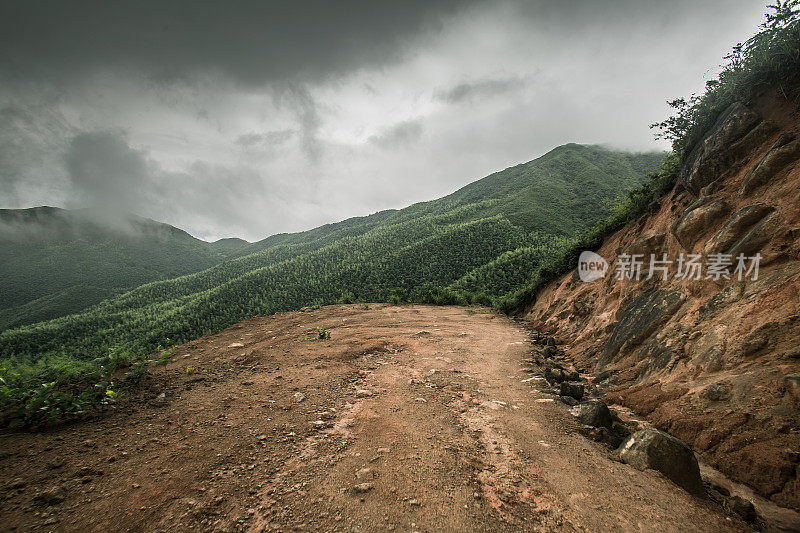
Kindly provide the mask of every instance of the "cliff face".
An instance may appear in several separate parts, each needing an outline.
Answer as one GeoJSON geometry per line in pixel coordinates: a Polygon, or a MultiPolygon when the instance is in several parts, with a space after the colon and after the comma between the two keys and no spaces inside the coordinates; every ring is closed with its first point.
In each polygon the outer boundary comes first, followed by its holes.
{"type": "Polygon", "coordinates": [[[800,508],[800,188],[800,113],[780,92],[763,95],[749,106],[733,104],[684,160],[677,186],[646,214],[606,239],[598,253],[610,263],[605,278],[583,283],[575,270],[545,287],[525,316],[534,328],[554,335],[580,370],[598,374],[598,386],[608,402],[624,405],[690,445],[711,465],[783,506],[800,508]],[[680,255],[700,254],[701,279],[686,279],[679,270],[680,255]],[[643,263],[638,281],[633,269],[625,268],[623,279],[617,279],[627,260],[626,255],[642,254],[643,263]],[[650,255],[673,262],[659,265],[667,270],[654,268],[650,280],[650,255]],[[708,268],[716,259],[730,280],[708,268]],[[744,271],[736,271],[740,253],[745,258],[744,271]],[[757,279],[752,268],[756,254],[760,254],[757,279]]]}

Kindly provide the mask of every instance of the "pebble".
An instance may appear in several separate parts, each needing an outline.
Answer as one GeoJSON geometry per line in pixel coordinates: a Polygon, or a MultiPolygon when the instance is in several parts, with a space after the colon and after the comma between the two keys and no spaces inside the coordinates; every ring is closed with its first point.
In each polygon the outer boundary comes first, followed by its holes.
{"type": "Polygon", "coordinates": [[[352,490],[356,493],[366,493],[374,489],[374,485],[371,483],[364,482],[366,483],[362,483],[355,485],[352,490]]]}

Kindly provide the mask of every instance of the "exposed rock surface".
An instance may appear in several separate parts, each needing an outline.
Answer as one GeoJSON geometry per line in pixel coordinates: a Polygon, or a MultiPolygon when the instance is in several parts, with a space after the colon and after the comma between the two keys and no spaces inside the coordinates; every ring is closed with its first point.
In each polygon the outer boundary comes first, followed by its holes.
{"type": "Polygon", "coordinates": [[[740,103],[735,103],[723,112],[714,125],[698,144],[690,151],[680,176],[687,188],[696,194],[702,189],[733,170],[732,166],[745,155],[745,150],[761,143],[768,134],[775,129],[771,123],[763,121],[757,112],[740,103]],[[741,146],[735,145],[741,142],[741,146]]]}
{"type": "Polygon", "coordinates": [[[685,159],[676,187],[646,214],[607,238],[597,253],[610,263],[606,278],[585,284],[570,272],[542,289],[525,317],[543,336],[557,333],[562,356],[570,360],[580,372],[596,374],[595,383],[605,401],[622,405],[684,442],[712,466],[782,506],[800,509],[800,314],[800,134],[800,116],[797,109],[779,94],[769,93],[749,105],[732,105],[685,159]],[[640,279],[616,279],[620,254],[666,255],[673,263],[666,281],[657,274],[648,280],[644,267],[640,279]],[[676,277],[679,255],[700,254],[703,270],[696,280],[676,277]],[[732,254],[727,276],[708,278],[709,254],[732,254]],[[760,256],[758,274],[735,271],[737,255],[760,256]]]}

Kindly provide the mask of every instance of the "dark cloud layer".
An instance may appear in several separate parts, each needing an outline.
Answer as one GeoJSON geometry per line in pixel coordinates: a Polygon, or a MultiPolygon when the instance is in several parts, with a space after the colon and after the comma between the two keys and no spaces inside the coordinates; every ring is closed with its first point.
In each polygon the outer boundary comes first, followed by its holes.
{"type": "Polygon", "coordinates": [[[698,91],[731,46],[752,34],[764,10],[760,0],[577,0],[568,2],[533,0],[286,1],[210,1],[0,0],[0,207],[18,208],[44,204],[67,207],[99,206],[112,212],[126,211],[172,224],[203,238],[238,236],[253,240],[442,196],[493,171],[532,159],[565,142],[602,143],[630,150],[663,149],[646,126],[669,113],[665,100],[698,91]]]}
{"type": "Polygon", "coordinates": [[[116,2],[44,0],[16,2],[5,0],[0,5],[0,66],[7,76],[50,79],[85,75],[94,69],[110,67],[139,69],[166,80],[213,70],[247,84],[280,81],[315,81],[356,68],[382,64],[403,54],[403,43],[418,33],[438,27],[441,19],[467,3],[453,0],[407,0],[402,2],[348,1],[302,1],[281,2],[242,0],[234,2],[159,0],[116,2]]]}

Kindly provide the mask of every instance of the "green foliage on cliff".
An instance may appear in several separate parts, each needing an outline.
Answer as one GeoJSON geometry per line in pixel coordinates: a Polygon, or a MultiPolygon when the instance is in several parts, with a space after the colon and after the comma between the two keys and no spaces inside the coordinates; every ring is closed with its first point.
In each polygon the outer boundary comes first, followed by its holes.
{"type": "Polygon", "coordinates": [[[651,125],[660,131],[658,136],[672,141],[674,151],[681,155],[687,153],[703,136],[727,107],[737,101],[749,101],[757,91],[767,88],[776,88],[786,96],[788,91],[795,89],[800,75],[800,0],[777,1],[771,5],[759,32],[746,41],[735,46],[730,54],[725,57],[726,61],[718,78],[707,82],[705,92],[700,95],[692,95],[689,99],[679,98],[667,103],[675,109],[675,114],[664,121],[651,125]]]}

